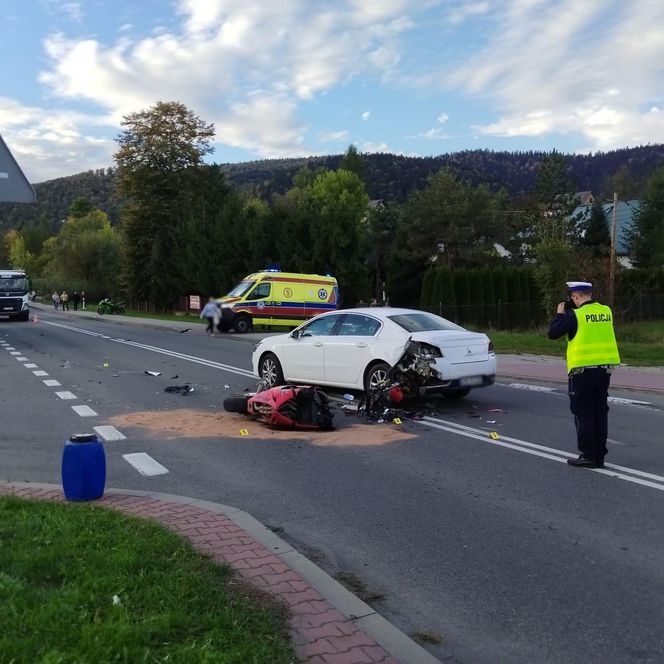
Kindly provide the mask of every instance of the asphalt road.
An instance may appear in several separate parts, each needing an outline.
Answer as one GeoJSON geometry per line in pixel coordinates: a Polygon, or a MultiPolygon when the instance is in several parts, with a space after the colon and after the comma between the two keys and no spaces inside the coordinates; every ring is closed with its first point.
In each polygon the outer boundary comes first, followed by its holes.
{"type": "Polygon", "coordinates": [[[206,338],[198,327],[187,333],[76,317],[44,310],[36,323],[0,322],[0,479],[59,483],[62,444],[73,433],[113,423],[126,439],[106,442],[108,486],[175,493],[237,506],[255,515],[332,574],[349,570],[384,598],[373,605],[406,633],[427,631],[442,637],[442,646],[426,646],[443,661],[465,664],[658,663],[664,661],[664,419],[661,398],[629,392],[612,396],[652,402],[652,407],[613,402],[610,417],[610,466],[604,471],[572,469],[564,461],[575,449],[572,419],[561,387],[538,390],[503,383],[476,391],[463,401],[432,400],[436,415],[419,422],[406,421],[399,431],[412,437],[392,442],[370,441],[396,425],[365,427],[371,437],[347,428],[356,418],[336,415],[344,437],[325,445],[295,437],[271,438],[201,435],[197,425],[219,412],[222,399],[256,385],[250,374],[251,345],[245,337],[206,338]],[[167,475],[142,476],[122,455],[144,452],[168,469],[167,475]],[[181,431],[161,431],[118,422],[162,412],[158,419],[171,422],[176,410],[181,431]],[[195,389],[188,396],[164,394],[164,386],[189,382],[195,389]],[[82,418],[72,407],[86,406],[96,414],[82,418]],[[73,399],[60,398],[56,392],[72,392],[73,399]]]}

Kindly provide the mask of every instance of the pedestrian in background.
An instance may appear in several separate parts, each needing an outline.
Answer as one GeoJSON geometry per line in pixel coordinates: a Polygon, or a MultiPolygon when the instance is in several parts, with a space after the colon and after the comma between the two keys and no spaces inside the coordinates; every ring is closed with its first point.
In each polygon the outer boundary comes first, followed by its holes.
{"type": "Polygon", "coordinates": [[[569,297],[568,302],[562,302],[558,305],[555,318],[551,321],[548,335],[550,339],[557,339],[567,334],[567,348],[568,391],[571,411],[574,415],[578,447],[580,454],[577,459],[568,459],[568,464],[579,467],[602,468],[607,451],[608,421],[608,391],[612,369],[620,363],[620,359],[613,324],[613,314],[609,307],[592,300],[592,284],[588,282],[567,282],[569,297]]]}
{"type": "Polygon", "coordinates": [[[77,311],[80,300],[80,296],[78,292],[78,291],[75,290],[73,294],[71,299],[72,301],[74,311],[77,311]]]}
{"type": "Polygon", "coordinates": [[[199,318],[207,318],[207,326],[204,334],[210,334],[214,336],[215,319],[219,316],[219,307],[213,297],[209,297],[208,301],[200,313],[199,318]]]}
{"type": "Polygon", "coordinates": [[[81,309],[84,310],[86,309],[86,297],[85,292],[83,289],[81,292],[81,309]]]}
{"type": "Polygon", "coordinates": [[[68,311],[69,311],[69,296],[66,290],[63,290],[63,291],[60,296],[60,301],[62,305],[62,309],[68,311]]]}
{"type": "Polygon", "coordinates": [[[53,292],[52,297],[53,304],[56,311],[58,310],[60,301],[60,297],[57,292],[53,292]]]}

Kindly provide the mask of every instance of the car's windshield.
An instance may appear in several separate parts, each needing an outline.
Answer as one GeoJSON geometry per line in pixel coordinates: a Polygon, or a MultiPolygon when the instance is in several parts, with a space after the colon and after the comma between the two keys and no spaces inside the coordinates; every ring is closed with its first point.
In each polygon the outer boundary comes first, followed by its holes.
{"type": "Polygon", "coordinates": [[[453,330],[462,331],[464,328],[436,315],[426,312],[414,312],[388,316],[388,318],[410,333],[419,332],[441,330],[453,330]]]}
{"type": "Polygon", "coordinates": [[[28,288],[28,281],[26,277],[22,276],[0,275],[0,291],[14,291],[27,292],[28,288]]]}
{"type": "Polygon", "coordinates": [[[240,297],[246,293],[255,283],[255,281],[249,280],[239,282],[227,295],[227,297],[240,297]]]}

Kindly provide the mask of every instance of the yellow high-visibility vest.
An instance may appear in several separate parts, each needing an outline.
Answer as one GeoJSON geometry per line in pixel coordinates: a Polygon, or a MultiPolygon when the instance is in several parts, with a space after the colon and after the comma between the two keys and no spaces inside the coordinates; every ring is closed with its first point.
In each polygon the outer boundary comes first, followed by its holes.
{"type": "Polygon", "coordinates": [[[610,307],[597,303],[590,303],[573,310],[577,320],[578,328],[574,338],[568,341],[567,348],[567,368],[568,372],[575,368],[603,365],[614,365],[621,364],[613,326],[613,316],[610,307]]]}

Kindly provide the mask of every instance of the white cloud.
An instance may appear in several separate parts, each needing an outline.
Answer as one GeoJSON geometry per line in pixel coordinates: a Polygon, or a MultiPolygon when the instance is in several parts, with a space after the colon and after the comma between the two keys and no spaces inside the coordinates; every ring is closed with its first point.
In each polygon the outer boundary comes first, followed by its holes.
{"type": "Polygon", "coordinates": [[[452,136],[444,133],[442,128],[432,128],[426,131],[405,137],[408,138],[414,138],[419,139],[419,138],[440,140],[453,138],[452,136]]]}
{"type": "Polygon", "coordinates": [[[371,113],[370,111],[366,111],[362,113],[361,116],[362,121],[367,121],[370,119],[371,113]]]}
{"type": "Polygon", "coordinates": [[[481,1],[479,2],[465,2],[449,10],[446,16],[447,21],[452,25],[456,26],[464,22],[467,18],[486,14],[490,9],[490,4],[486,1],[481,1]]]}
{"type": "Polygon", "coordinates": [[[372,142],[364,142],[362,145],[362,153],[394,153],[395,151],[390,148],[387,143],[383,142],[378,143],[372,142]]]}
{"type": "Polygon", "coordinates": [[[319,140],[326,142],[338,142],[347,140],[348,136],[348,130],[339,130],[341,131],[327,132],[322,132],[318,134],[319,140]]]}
{"type": "Polygon", "coordinates": [[[503,13],[495,15],[496,24],[489,45],[446,78],[447,82],[494,103],[500,114],[499,120],[477,128],[483,134],[507,136],[543,136],[551,133],[580,134],[589,144],[590,149],[607,149],[649,142],[661,142],[663,134],[661,114],[650,115],[648,109],[661,98],[661,82],[664,77],[664,4],[638,0],[626,5],[598,0],[546,2],[542,0],[508,0],[503,13]]]}
{"type": "Polygon", "coordinates": [[[442,124],[443,124],[449,120],[449,115],[446,113],[442,113],[437,117],[437,121],[442,124]]]}
{"type": "MultiPolygon", "coordinates": [[[[44,42],[49,65],[39,77],[54,98],[70,102],[85,101],[101,108],[105,119],[118,125],[123,115],[152,106],[156,101],[177,99],[207,121],[215,121],[218,143],[250,150],[261,156],[281,156],[303,154],[308,126],[299,116],[301,101],[310,100],[359,75],[365,80],[386,78],[398,66],[403,48],[401,36],[416,25],[410,16],[429,7],[430,0],[384,0],[380,3],[361,0],[340,0],[332,7],[303,0],[281,0],[277,3],[266,3],[262,0],[174,0],[179,27],[159,30],[139,38],[130,37],[130,25],[123,25],[115,42],[109,44],[93,38],[75,38],[59,33],[50,35],[44,42]]],[[[370,115],[368,111],[361,116],[366,122],[370,115]]]]}

